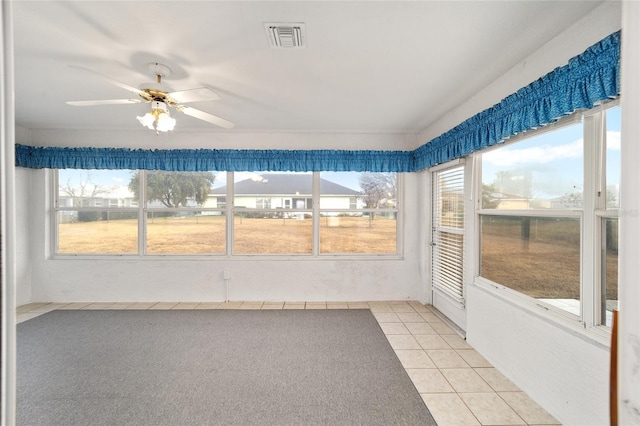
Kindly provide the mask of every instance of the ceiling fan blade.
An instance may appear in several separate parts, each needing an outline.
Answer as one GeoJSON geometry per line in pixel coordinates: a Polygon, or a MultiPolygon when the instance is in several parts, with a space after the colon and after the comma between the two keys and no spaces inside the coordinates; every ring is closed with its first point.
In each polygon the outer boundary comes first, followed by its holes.
{"type": "Polygon", "coordinates": [[[172,92],[168,93],[167,95],[175,100],[178,104],[193,102],[206,101],[219,100],[220,96],[215,93],[214,91],[206,87],[197,88],[188,90],[172,92]]]}
{"type": "Polygon", "coordinates": [[[78,106],[89,106],[104,105],[127,104],[135,104],[145,102],[137,99],[113,99],[111,100],[96,100],[74,101],[69,101],[65,102],[69,105],[78,106]]]}
{"type": "Polygon", "coordinates": [[[178,106],[177,109],[185,114],[208,122],[226,129],[234,128],[235,124],[227,120],[194,108],[183,106],[178,106]]]}
{"type": "Polygon", "coordinates": [[[103,75],[97,72],[87,68],[75,65],[68,65],[72,68],[75,68],[80,70],[94,74],[104,79],[112,84],[134,93],[140,95],[144,93],[143,91],[111,78],[103,75]]]}

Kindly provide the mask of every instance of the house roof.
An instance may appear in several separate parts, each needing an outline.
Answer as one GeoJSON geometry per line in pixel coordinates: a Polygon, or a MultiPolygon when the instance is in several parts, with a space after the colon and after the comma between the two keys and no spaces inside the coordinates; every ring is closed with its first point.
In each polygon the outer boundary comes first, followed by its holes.
{"type": "MultiPolygon", "coordinates": [[[[259,178],[250,178],[234,183],[234,194],[239,195],[305,195],[310,196],[312,193],[312,175],[308,174],[302,174],[271,173],[259,175],[259,178]]],[[[360,194],[360,192],[321,178],[320,181],[320,190],[322,195],[356,196],[360,194]]],[[[226,186],[212,189],[211,194],[218,195],[226,194],[226,186]]]]}

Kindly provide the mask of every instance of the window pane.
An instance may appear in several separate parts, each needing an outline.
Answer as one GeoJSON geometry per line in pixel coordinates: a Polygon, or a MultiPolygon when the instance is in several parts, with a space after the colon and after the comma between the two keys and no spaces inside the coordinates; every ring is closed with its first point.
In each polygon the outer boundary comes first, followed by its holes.
{"type": "MultiPolygon", "coordinates": [[[[146,176],[146,199],[148,207],[153,208],[160,208],[164,207],[171,208],[204,206],[207,201],[216,178],[216,174],[212,172],[170,172],[164,171],[152,170],[145,172],[146,176]]],[[[133,174],[130,186],[138,199],[137,184],[141,171],[137,171],[133,174]]]]}
{"type": "Polygon", "coordinates": [[[437,180],[433,196],[433,212],[435,221],[438,227],[444,227],[462,229],[464,228],[464,167],[460,166],[435,173],[433,178],[437,180]]]}
{"type": "Polygon", "coordinates": [[[531,297],[542,300],[576,315],[580,315],[580,220],[575,218],[510,217],[483,215],[481,219],[481,276],[531,297]]]}
{"type": "MultiPolygon", "coordinates": [[[[275,209],[279,210],[310,209],[312,205],[312,187],[313,177],[312,173],[278,173],[253,172],[249,173],[234,173],[234,207],[240,209],[275,209]]],[[[225,187],[214,190],[214,194],[227,192],[225,187]]]]}
{"type": "Polygon", "coordinates": [[[615,209],[619,208],[621,165],[620,153],[621,129],[621,112],[620,107],[616,107],[606,110],[606,121],[607,125],[606,140],[606,208],[611,208],[615,209]]]}
{"type": "Polygon", "coordinates": [[[335,212],[324,212],[320,218],[320,253],[326,253],[396,254],[397,250],[396,245],[396,212],[387,213],[383,212],[379,213],[368,212],[358,215],[351,215],[335,212]]]}
{"type": "Polygon", "coordinates": [[[138,227],[137,212],[91,211],[60,211],[57,216],[58,238],[58,244],[57,253],[64,254],[135,254],[138,250],[138,227]]]}
{"type": "Polygon", "coordinates": [[[608,326],[612,326],[612,313],[614,309],[618,309],[618,218],[603,218],[603,245],[602,268],[602,289],[601,294],[602,300],[601,311],[602,313],[601,324],[608,326]]]}
{"type": "Polygon", "coordinates": [[[234,254],[312,254],[312,219],[310,214],[301,212],[280,215],[270,211],[253,211],[249,212],[236,212],[234,219],[234,254]]]}
{"type": "Polygon", "coordinates": [[[129,170],[92,170],[60,169],[58,173],[58,206],[62,208],[85,207],[128,208],[137,206],[137,199],[129,187],[133,172],[129,170]]]}
{"type": "Polygon", "coordinates": [[[482,155],[482,209],[536,209],[581,208],[583,197],[583,151],[582,124],[576,124],[538,135],[529,139],[493,150],[482,155]]]}
{"type": "Polygon", "coordinates": [[[147,213],[147,244],[146,253],[151,254],[224,254],[226,250],[226,234],[225,217],[222,212],[206,211],[195,214],[191,211],[186,214],[177,214],[173,212],[162,212],[155,211],[147,213]]]}

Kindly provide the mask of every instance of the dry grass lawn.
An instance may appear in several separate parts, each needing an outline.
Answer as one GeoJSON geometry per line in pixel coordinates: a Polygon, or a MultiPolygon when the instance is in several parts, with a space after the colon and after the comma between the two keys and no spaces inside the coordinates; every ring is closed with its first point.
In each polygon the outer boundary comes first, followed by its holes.
{"type": "MultiPolygon", "coordinates": [[[[482,276],[535,298],[580,298],[580,260],[578,223],[539,221],[532,229],[528,243],[522,238],[519,222],[497,222],[484,224],[481,259],[482,276]]],[[[200,216],[180,218],[149,218],[147,229],[147,254],[224,254],[226,249],[225,216],[200,216]]],[[[234,254],[312,254],[312,220],[247,218],[236,217],[234,227],[234,254]]],[[[320,221],[320,253],[362,253],[379,254],[396,252],[396,220],[381,218],[371,221],[366,217],[322,217],[320,221]]],[[[59,224],[59,252],[96,254],[111,253],[137,253],[137,220],[118,220],[114,221],[67,223],[59,224]]],[[[607,281],[617,284],[617,253],[609,252],[607,258],[607,281]]],[[[607,299],[617,300],[617,287],[607,288],[607,299]]]]}
{"type": "MultiPolygon", "coordinates": [[[[193,216],[189,217],[149,218],[147,228],[147,254],[224,254],[226,243],[225,216],[193,216]]],[[[312,250],[312,220],[308,218],[303,220],[275,218],[264,219],[236,217],[234,225],[234,254],[310,254],[312,250]]],[[[323,217],[320,221],[320,253],[361,253],[380,254],[396,252],[396,221],[379,217],[372,221],[366,217],[323,217]]],[[[132,220],[66,223],[59,224],[59,253],[83,253],[92,254],[137,253],[137,220],[132,220]]]]}
{"type": "MultiPolygon", "coordinates": [[[[498,219],[483,222],[481,265],[481,275],[493,281],[535,298],[580,299],[580,246],[579,242],[580,230],[578,221],[531,220],[529,239],[522,237],[522,229],[519,221],[498,219]]],[[[617,284],[617,253],[611,251],[607,254],[606,265],[607,282],[617,284]]],[[[617,286],[611,286],[607,291],[607,300],[617,300],[617,286]]]]}

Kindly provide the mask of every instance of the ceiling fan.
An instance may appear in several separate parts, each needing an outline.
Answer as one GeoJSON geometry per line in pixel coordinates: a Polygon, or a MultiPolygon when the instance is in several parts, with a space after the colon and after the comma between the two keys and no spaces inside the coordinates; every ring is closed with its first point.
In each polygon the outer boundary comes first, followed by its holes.
{"type": "Polygon", "coordinates": [[[157,82],[145,84],[138,89],[84,67],[71,65],[71,67],[98,75],[110,83],[138,95],[138,98],[126,99],[93,100],[79,101],[68,101],[67,104],[75,106],[87,106],[125,104],[151,103],[151,111],[142,116],[137,118],[142,125],[152,130],[166,132],[174,128],[176,121],[170,115],[169,111],[170,107],[185,114],[224,128],[229,129],[234,128],[234,123],[209,113],[184,105],[185,103],[217,100],[221,99],[214,91],[206,87],[192,89],[181,91],[174,91],[162,82],[162,78],[171,75],[171,69],[163,64],[152,62],[147,65],[149,72],[156,76],[157,82]]]}

